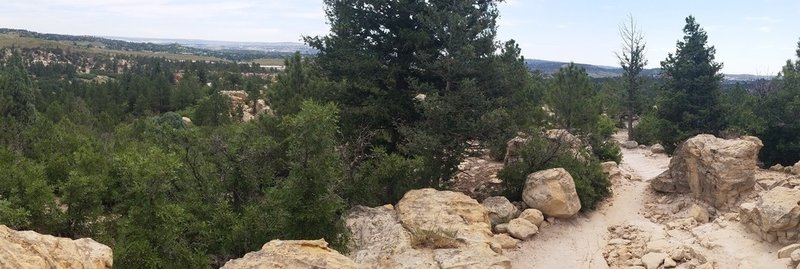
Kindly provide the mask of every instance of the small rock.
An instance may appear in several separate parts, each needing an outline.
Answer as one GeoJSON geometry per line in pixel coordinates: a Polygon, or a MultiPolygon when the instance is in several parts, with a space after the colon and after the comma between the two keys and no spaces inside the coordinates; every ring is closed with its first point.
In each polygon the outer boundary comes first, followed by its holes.
{"type": "Polygon", "coordinates": [[[522,218],[527,220],[533,224],[537,226],[540,226],[544,221],[544,217],[541,211],[537,209],[525,209],[519,216],[519,218],[522,218]]]}
{"type": "Polygon", "coordinates": [[[779,259],[786,258],[790,258],[793,252],[794,252],[799,249],[800,249],[800,244],[792,244],[783,248],[778,251],[778,257],[779,259]]]}
{"type": "Polygon", "coordinates": [[[668,254],[651,252],[644,255],[641,259],[644,264],[646,269],[657,269],[664,261],[669,256],[667,255],[668,254]]]}
{"type": "Polygon", "coordinates": [[[672,259],[668,257],[669,258],[665,258],[663,264],[663,268],[673,268],[677,266],[677,262],[672,259]]]}
{"type": "Polygon", "coordinates": [[[703,207],[696,204],[694,204],[689,210],[689,216],[696,220],[699,223],[706,223],[709,221],[710,217],[708,212],[706,208],[703,207]]]}
{"type": "Polygon", "coordinates": [[[511,220],[508,225],[508,233],[515,238],[525,240],[529,238],[538,233],[538,227],[527,220],[520,218],[516,218],[518,219],[511,220]]]}

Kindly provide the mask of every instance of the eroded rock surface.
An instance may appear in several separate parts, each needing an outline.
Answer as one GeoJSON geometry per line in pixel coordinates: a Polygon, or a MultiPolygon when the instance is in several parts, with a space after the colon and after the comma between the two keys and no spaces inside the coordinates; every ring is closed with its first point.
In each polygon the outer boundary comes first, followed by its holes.
{"type": "Polygon", "coordinates": [[[353,247],[352,257],[361,267],[369,268],[510,268],[510,260],[501,254],[502,249],[516,243],[508,238],[494,236],[491,231],[489,211],[475,200],[461,193],[448,191],[439,191],[432,189],[410,190],[395,207],[389,205],[373,208],[355,207],[345,221],[352,234],[351,243],[353,247]]]}
{"type": "Polygon", "coordinates": [[[112,268],[113,262],[113,254],[111,248],[88,238],[74,240],[67,238],[63,238],[40,234],[32,231],[16,231],[0,224],[0,268],[42,268],[65,269],[97,269],[112,268]]]}
{"type": "Polygon", "coordinates": [[[746,137],[728,140],[715,137],[711,135],[704,134],[688,139],[678,148],[670,162],[669,169],[651,181],[652,186],[656,191],[667,192],[692,193],[693,197],[707,202],[719,209],[728,209],[734,206],[741,193],[754,187],[755,183],[755,173],[758,153],[763,145],[757,137],[746,137]]]}
{"type": "Polygon", "coordinates": [[[759,235],[765,240],[769,242],[773,242],[777,241],[784,244],[798,241],[800,232],[800,189],[792,189],[778,186],[766,192],[761,193],[759,199],[754,203],[745,203],[740,206],[740,214],[741,222],[747,225],[749,229],[759,235]]]}
{"type": "Polygon", "coordinates": [[[357,264],[347,257],[334,250],[329,248],[327,243],[323,240],[274,240],[265,244],[260,251],[247,253],[244,257],[228,261],[221,269],[246,269],[269,268],[321,269],[354,269],[359,268],[357,264]]]}

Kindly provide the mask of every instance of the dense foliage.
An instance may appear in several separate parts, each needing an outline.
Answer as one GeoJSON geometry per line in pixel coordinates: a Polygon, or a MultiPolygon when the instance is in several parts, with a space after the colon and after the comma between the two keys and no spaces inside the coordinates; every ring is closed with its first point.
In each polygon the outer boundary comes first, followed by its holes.
{"type": "Polygon", "coordinates": [[[789,61],[771,90],[757,91],[740,86],[723,92],[713,48],[706,45],[706,35],[692,17],[687,19],[686,36],[663,64],[666,76],[660,80],[641,78],[594,80],[575,64],[565,66],[551,77],[529,72],[517,43],[496,41],[497,2],[492,0],[452,1],[325,1],[332,31],[326,36],[306,38],[307,43],[321,52],[316,57],[290,56],[283,72],[227,62],[208,63],[75,52],[57,48],[4,49],[0,63],[0,224],[66,237],[91,237],[113,248],[116,268],[210,268],[257,249],[271,239],[324,239],[343,251],[348,237],[341,218],[352,205],[376,206],[396,202],[410,189],[426,187],[445,188],[472,145],[483,145],[496,160],[504,158],[507,141],[523,131],[531,139],[521,150],[522,160],[500,171],[509,199],[519,200],[528,173],[561,166],[572,174],[584,210],[589,210],[610,193],[610,183],[602,173],[600,161],[621,161],[620,148],[609,140],[620,124],[620,116],[642,111],[635,138],[672,147],[688,136],[701,132],[759,135],[765,142],[762,159],[766,163],[791,164],[800,156],[800,123],[800,60],[789,61]],[[228,90],[243,90],[249,94],[245,101],[254,108],[265,97],[272,112],[241,123],[242,106],[233,106],[228,90]],[[540,136],[544,129],[562,128],[582,139],[591,150],[571,149],[540,136]],[[637,108],[630,108],[631,95],[636,95],[637,108]]]}

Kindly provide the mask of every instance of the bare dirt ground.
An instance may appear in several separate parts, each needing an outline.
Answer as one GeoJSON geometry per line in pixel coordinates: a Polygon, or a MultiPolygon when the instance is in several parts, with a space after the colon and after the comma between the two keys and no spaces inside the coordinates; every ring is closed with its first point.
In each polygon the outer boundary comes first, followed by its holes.
{"type": "MultiPolygon", "coordinates": [[[[666,155],[650,153],[649,149],[623,149],[623,160],[620,168],[641,178],[642,182],[632,180],[614,183],[612,196],[594,211],[570,220],[557,220],[545,227],[532,239],[522,243],[517,249],[506,253],[512,261],[513,268],[610,268],[603,252],[608,251],[611,227],[633,227],[640,230],[646,241],[664,241],[671,245],[683,245],[695,250],[703,256],[716,268],[753,268],[776,269],[787,268],[788,263],[778,260],[775,253],[779,247],[762,242],[748,231],[730,213],[727,220],[724,216],[712,216],[712,221],[701,225],[695,224],[677,228],[664,222],[678,218],[671,215],[685,216],[688,207],[683,197],[673,197],[657,194],[649,188],[649,181],[668,168],[669,159],[666,155]],[[680,202],[680,205],[672,205],[673,212],[653,212],[663,208],[654,205],[660,202],[670,205],[674,201],[680,202]],[[658,214],[665,215],[662,222],[652,222],[652,216],[658,214]]],[[[628,137],[623,132],[614,136],[620,142],[628,137]]],[[[612,264],[612,268],[627,268],[630,264],[612,264]]],[[[694,268],[695,264],[682,264],[677,268],[694,268]]],[[[640,260],[635,257],[627,261],[640,260]]],[[[698,264],[706,261],[693,261],[698,264]]]]}

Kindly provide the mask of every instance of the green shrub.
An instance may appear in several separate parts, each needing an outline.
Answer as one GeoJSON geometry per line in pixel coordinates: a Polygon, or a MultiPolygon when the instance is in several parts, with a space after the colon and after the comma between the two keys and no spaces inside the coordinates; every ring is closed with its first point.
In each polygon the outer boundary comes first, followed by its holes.
{"type": "Polygon", "coordinates": [[[612,161],[617,162],[615,163],[620,163],[622,159],[622,155],[621,150],[618,144],[610,141],[602,141],[592,145],[592,149],[593,153],[601,162],[612,161]]]}
{"type": "Polygon", "coordinates": [[[640,144],[649,145],[661,142],[658,139],[659,132],[661,131],[661,125],[660,120],[651,114],[644,114],[640,119],[638,124],[634,127],[633,132],[633,139],[640,144]]]}
{"type": "Polygon", "coordinates": [[[354,205],[377,206],[387,204],[393,204],[400,200],[407,191],[419,187],[419,177],[417,169],[423,165],[421,158],[410,159],[396,154],[387,154],[385,150],[379,149],[374,154],[374,158],[365,162],[358,170],[351,181],[342,186],[343,191],[343,195],[350,205],[354,205]]]}
{"type": "Polygon", "coordinates": [[[596,131],[598,136],[599,136],[606,139],[611,137],[616,131],[615,121],[610,118],[606,115],[601,115],[598,119],[598,123],[596,127],[597,129],[596,131]]]}
{"type": "Polygon", "coordinates": [[[586,211],[595,208],[596,204],[609,195],[611,183],[602,171],[602,167],[598,159],[585,153],[579,153],[579,156],[565,148],[540,137],[532,137],[521,149],[521,161],[508,165],[497,174],[503,180],[504,194],[507,198],[513,201],[521,200],[523,188],[528,175],[535,172],[553,168],[563,168],[568,171],[575,181],[576,190],[581,201],[582,210],[586,211]]]}

